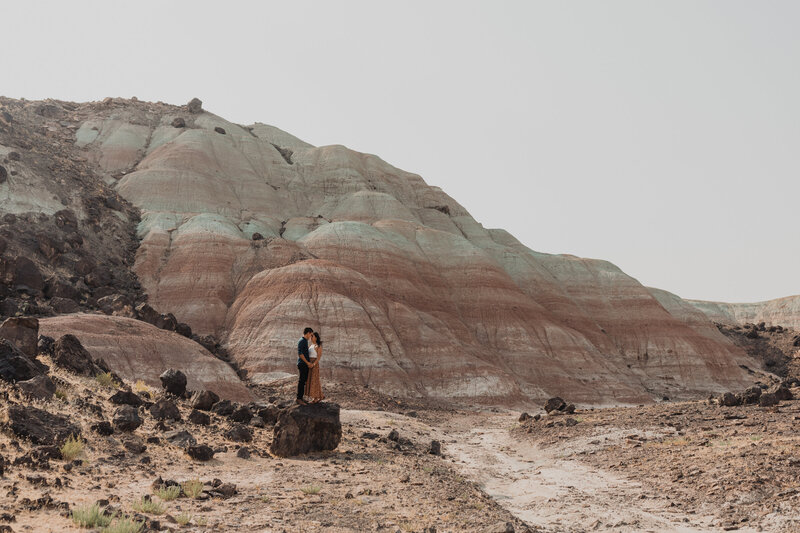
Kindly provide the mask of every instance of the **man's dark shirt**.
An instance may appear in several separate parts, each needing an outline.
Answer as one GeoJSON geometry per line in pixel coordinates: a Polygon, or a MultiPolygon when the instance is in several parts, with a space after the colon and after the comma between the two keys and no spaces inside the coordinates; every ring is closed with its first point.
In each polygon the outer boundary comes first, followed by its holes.
{"type": "MultiPolygon", "coordinates": [[[[298,343],[298,355],[302,354],[308,361],[309,357],[309,350],[307,338],[303,337],[298,343]]],[[[298,356],[298,365],[305,364],[302,359],[298,356]]]]}

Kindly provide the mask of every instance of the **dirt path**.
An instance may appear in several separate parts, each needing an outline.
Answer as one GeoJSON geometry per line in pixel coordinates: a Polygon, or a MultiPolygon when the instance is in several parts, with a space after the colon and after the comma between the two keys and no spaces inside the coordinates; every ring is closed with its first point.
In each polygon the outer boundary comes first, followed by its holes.
{"type": "MultiPolygon", "coordinates": [[[[441,430],[447,452],[463,475],[480,483],[485,491],[515,515],[529,524],[542,527],[549,531],[566,532],[594,530],[672,532],[694,532],[719,531],[719,526],[713,527],[714,517],[678,512],[666,495],[656,494],[635,483],[577,461],[560,458],[565,448],[544,450],[515,440],[508,430],[516,421],[516,415],[477,415],[460,417],[450,420],[441,430]]],[[[572,451],[585,443],[571,442],[565,445],[572,451]]],[[[756,531],[743,528],[738,531],[756,531]]]]}

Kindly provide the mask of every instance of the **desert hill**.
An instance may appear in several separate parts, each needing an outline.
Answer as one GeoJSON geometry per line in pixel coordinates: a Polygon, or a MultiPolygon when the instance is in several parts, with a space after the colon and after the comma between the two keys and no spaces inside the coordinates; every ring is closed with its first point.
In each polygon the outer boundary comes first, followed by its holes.
{"type": "MultiPolygon", "coordinates": [[[[533,252],[504,230],[486,229],[444,191],[376,157],[336,145],[316,147],[274,127],[258,123],[243,127],[203,110],[198,100],[184,106],[116,99],[80,104],[54,101],[32,102],[0,98],[0,209],[3,215],[3,314],[61,315],[58,320],[84,320],[77,312],[96,311],[148,320],[202,342],[202,358],[230,359],[241,374],[262,382],[294,369],[294,346],[304,325],[317,327],[325,340],[324,379],[365,385],[391,395],[509,404],[558,394],[586,404],[637,403],[747,387],[759,365],[690,303],[668,293],[650,290],[607,261],[533,252]]],[[[164,363],[152,356],[154,376],[164,363]]],[[[229,376],[221,374],[208,382],[228,382],[229,376]]],[[[122,342],[136,345],[136,332],[122,342]]]]}

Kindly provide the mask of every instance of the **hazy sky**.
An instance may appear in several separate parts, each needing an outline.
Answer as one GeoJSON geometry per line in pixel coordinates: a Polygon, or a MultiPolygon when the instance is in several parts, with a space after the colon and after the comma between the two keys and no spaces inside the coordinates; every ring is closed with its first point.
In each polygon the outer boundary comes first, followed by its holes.
{"type": "Polygon", "coordinates": [[[3,2],[0,95],[33,99],[52,98],[83,101],[119,96],[180,104],[199,96],[206,109],[238,123],[266,122],[317,145],[340,144],[376,155],[443,188],[487,227],[504,227],[534,250],[608,259],[642,282],[686,297],[730,301],[755,301],[800,293],[800,31],[800,1],[574,1],[466,2],[407,1],[139,2],[3,2]]]}

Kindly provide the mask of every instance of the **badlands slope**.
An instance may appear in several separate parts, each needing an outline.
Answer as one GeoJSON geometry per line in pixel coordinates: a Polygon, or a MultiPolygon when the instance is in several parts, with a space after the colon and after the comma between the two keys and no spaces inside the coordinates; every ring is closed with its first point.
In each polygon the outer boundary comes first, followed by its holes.
{"type": "Polygon", "coordinates": [[[200,109],[109,98],[105,103],[73,104],[74,148],[91,163],[105,182],[141,211],[134,269],[152,307],[190,325],[195,333],[216,335],[252,379],[267,379],[276,372],[294,372],[295,344],[304,325],[320,330],[326,342],[322,378],[364,384],[388,394],[507,404],[558,394],[577,402],[599,404],[643,402],[746,387],[753,379],[745,368],[758,365],[717,331],[710,321],[681,299],[654,293],[607,261],[533,252],[504,230],[486,229],[444,191],[373,156],[336,145],[316,147],[264,123],[243,127],[200,109]]]}
{"type": "Polygon", "coordinates": [[[767,326],[775,326],[779,325],[796,329],[800,329],[800,296],[791,296],[762,302],[752,303],[731,303],[690,300],[686,301],[704,313],[712,321],[728,324],[740,324],[765,322],[767,326]]]}

